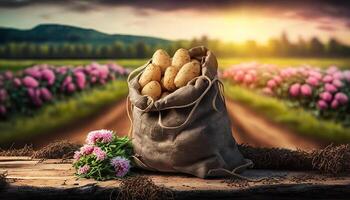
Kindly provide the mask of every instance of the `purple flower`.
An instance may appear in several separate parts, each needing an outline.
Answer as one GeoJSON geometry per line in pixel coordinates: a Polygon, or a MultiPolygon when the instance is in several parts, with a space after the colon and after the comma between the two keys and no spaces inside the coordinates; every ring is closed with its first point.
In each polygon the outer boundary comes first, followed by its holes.
{"type": "Polygon", "coordinates": [[[5,106],[4,105],[0,105],[0,116],[4,116],[7,112],[7,110],[5,106]]]}
{"type": "Polygon", "coordinates": [[[111,158],[110,164],[114,167],[115,171],[117,177],[123,177],[129,172],[130,168],[130,161],[128,159],[118,156],[112,159],[111,158]]]}
{"type": "Polygon", "coordinates": [[[307,83],[313,86],[318,86],[319,84],[319,83],[318,79],[312,76],[310,76],[306,81],[307,83]]]}
{"type": "Polygon", "coordinates": [[[350,82],[350,70],[347,70],[343,72],[343,75],[346,81],[349,82],[350,82]]]}
{"type": "Polygon", "coordinates": [[[348,96],[345,94],[341,92],[338,92],[337,94],[336,92],[335,99],[336,100],[341,104],[346,104],[348,101],[348,96]]]}
{"type": "Polygon", "coordinates": [[[46,80],[50,86],[51,85],[54,84],[55,80],[55,75],[53,71],[49,69],[45,69],[41,71],[42,75],[42,78],[46,80]]]}
{"type": "Polygon", "coordinates": [[[296,83],[292,85],[289,89],[289,93],[292,97],[296,97],[299,96],[300,92],[300,84],[298,83],[296,83]]]}
{"type": "Polygon", "coordinates": [[[317,103],[318,108],[321,110],[327,109],[328,108],[328,104],[324,101],[323,100],[319,100],[317,103]]]}
{"type": "Polygon", "coordinates": [[[43,100],[48,101],[52,100],[52,95],[50,91],[46,88],[41,88],[40,91],[40,96],[43,100]]]}
{"type": "Polygon", "coordinates": [[[27,77],[24,77],[22,81],[24,86],[28,88],[33,88],[38,87],[39,84],[37,80],[30,76],[25,76],[27,77]]]}
{"type": "Polygon", "coordinates": [[[324,87],[326,89],[324,90],[331,93],[335,93],[337,90],[337,89],[334,85],[327,83],[326,83],[324,87]]]}
{"type": "Polygon", "coordinates": [[[80,153],[83,155],[89,155],[94,151],[94,147],[90,145],[85,145],[80,148],[80,153]]]}
{"type": "Polygon", "coordinates": [[[27,92],[33,104],[37,106],[41,106],[43,102],[42,101],[40,97],[40,89],[37,89],[29,88],[28,87],[27,92]]]}
{"type": "Polygon", "coordinates": [[[81,175],[87,174],[90,170],[90,166],[88,165],[84,165],[84,166],[79,168],[78,170],[78,174],[81,175]]]}
{"type": "Polygon", "coordinates": [[[85,88],[86,78],[85,79],[85,74],[83,73],[84,72],[78,71],[74,73],[76,79],[76,83],[79,89],[81,90],[85,88]]]}
{"type": "Polygon", "coordinates": [[[332,99],[332,94],[328,92],[321,92],[323,93],[319,93],[321,94],[319,95],[321,99],[327,102],[330,102],[332,99]]]}
{"type": "Polygon", "coordinates": [[[93,154],[96,156],[97,160],[101,161],[106,159],[107,155],[106,152],[105,152],[99,147],[94,147],[93,154]]]}
{"type": "Polygon", "coordinates": [[[313,95],[312,94],[312,88],[307,84],[303,84],[300,89],[301,90],[301,94],[306,97],[313,95]]]}
{"type": "Polygon", "coordinates": [[[336,109],[338,108],[339,104],[339,103],[335,98],[331,103],[331,108],[336,109]]]}
{"type": "Polygon", "coordinates": [[[114,136],[114,135],[113,131],[107,130],[102,129],[102,130],[91,131],[88,135],[86,141],[89,144],[95,144],[97,142],[108,143],[112,141],[114,136]]]}
{"type": "Polygon", "coordinates": [[[105,65],[101,65],[99,68],[99,78],[102,79],[107,79],[109,72],[109,68],[105,65]]]}

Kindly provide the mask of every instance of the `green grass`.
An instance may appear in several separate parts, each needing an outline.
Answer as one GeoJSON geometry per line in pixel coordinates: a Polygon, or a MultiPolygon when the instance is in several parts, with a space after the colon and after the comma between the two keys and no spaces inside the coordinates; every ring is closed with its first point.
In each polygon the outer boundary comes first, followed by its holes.
{"type": "MultiPolygon", "coordinates": [[[[250,62],[254,61],[262,63],[275,64],[283,67],[288,66],[298,66],[304,64],[309,64],[315,66],[323,67],[327,67],[331,65],[336,65],[340,68],[345,69],[350,69],[350,58],[240,58],[218,58],[220,68],[226,68],[234,64],[238,64],[244,62],[250,62]]],[[[116,62],[125,67],[131,68],[135,68],[140,66],[147,62],[148,59],[111,59],[107,60],[105,59],[101,60],[87,59],[65,59],[43,60],[10,60],[2,59],[0,62],[0,71],[7,70],[19,70],[31,66],[35,64],[46,63],[56,65],[77,65],[88,64],[94,61],[101,63],[116,62]]]]}
{"type": "Polygon", "coordinates": [[[248,90],[238,86],[233,86],[225,83],[226,94],[228,97],[249,107],[260,113],[265,116],[269,119],[279,124],[283,125],[296,132],[303,135],[310,136],[316,138],[320,138],[329,141],[337,143],[345,143],[350,142],[350,128],[344,128],[341,124],[330,121],[322,120],[318,119],[311,114],[307,112],[302,109],[290,108],[282,101],[279,100],[272,97],[267,97],[260,95],[248,90]]]}
{"type": "Polygon", "coordinates": [[[7,121],[0,122],[0,143],[11,141],[22,138],[27,138],[34,135],[47,133],[60,127],[63,127],[67,125],[73,124],[77,121],[95,114],[99,112],[104,107],[110,105],[126,95],[128,91],[126,81],[122,80],[116,80],[98,88],[95,88],[89,91],[78,93],[72,97],[47,105],[40,109],[32,116],[15,116],[7,121]]]}

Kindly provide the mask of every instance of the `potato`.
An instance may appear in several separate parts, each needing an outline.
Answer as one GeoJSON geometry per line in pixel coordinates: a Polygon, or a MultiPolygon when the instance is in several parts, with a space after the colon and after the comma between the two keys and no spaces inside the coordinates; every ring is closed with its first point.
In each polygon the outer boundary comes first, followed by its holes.
{"type": "Polygon", "coordinates": [[[164,77],[162,77],[160,83],[162,91],[166,91],[167,90],[164,85],[164,77]]]}
{"type": "Polygon", "coordinates": [[[196,59],[191,59],[191,62],[195,62],[199,64],[200,66],[200,61],[199,61],[196,59]]]}
{"type": "Polygon", "coordinates": [[[145,69],[141,76],[140,77],[138,83],[139,83],[141,87],[143,87],[148,83],[152,81],[160,81],[161,79],[161,70],[159,66],[151,64],[149,64],[145,69]]]}
{"type": "Polygon", "coordinates": [[[160,98],[161,99],[169,95],[171,93],[167,92],[163,92],[160,98]]]}
{"type": "Polygon", "coordinates": [[[167,68],[164,75],[163,84],[165,89],[169,91],[175,91],[177,89],[174,83],[175,78],[178,72],[178,69],[176,67],[172,66],[171,66],[167,68]]]}
{"type": "Polygon", "coordinates": [[[201,70],[200,65],[196,62],[191,62],[187,63],[180,69],[175,78],[174,83],[177,88],[183,87],[184,86],[190,81],[194,78],[200,75],[201,70]]]}
{"type": "Polygon", "coordinates": [[[162,49],[158,49],[153,55],[152,60],[152,64],[159,66],[161,69],[163,75],[167,67],[169,67],[171,64],[171,59],[167,52],[166,51],[162,49]]]}
{"type": "Polygon", "coordinates": [[[162,91],[161,92],[161,87],[159,83],[160,82],[154,81],[150,81],[152,82],[147,83],[143,88],[141,92],[142,95],[145,95],[151,97],[154,101],[158,100],[161,95],[162,91]]]}
{"type": "Polygon", "coordinates": [[[178,71],[181,67],[185,64],[189,62],[190,62],[191,59],[189,54],[188,50],[184,49],[185,48],[181,48],[177,50],[174,55],[172,59],[172,66],[176,67],[178,71]]]}

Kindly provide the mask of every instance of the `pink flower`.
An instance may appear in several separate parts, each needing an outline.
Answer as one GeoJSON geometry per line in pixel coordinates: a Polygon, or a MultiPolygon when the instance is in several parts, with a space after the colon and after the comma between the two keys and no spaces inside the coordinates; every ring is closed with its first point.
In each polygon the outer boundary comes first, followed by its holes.
{"type": "Polygon", "coordinates": [[[302,85],[300,91],[301,89],[301,94],[306,97],[313,95],[312,94],[312,89],[308,84],[304,84],[302,85]]]}
{"type": "Polygon", "coordinates": [[[4,89],[0,89],[0,102],[4,102],[7,98],[8,95],[6,90],[4,89]]]}
{"type": "Polygon", "coordinates": [[[341,81],[338,79],[334,79],[332,82],[333,85],[338,88],[342,87],[343,85],[342,81],[341,81]]]}
{"type": "Polygon", "coordinates": [[[20,79],[18,78],[14,78],[13,82],[16,88],[17,87],[18,87],[22,85],[22,83],[20,79]]]}
{"type": "Polygon", "coordinates": [[[86,141],[89,144],[95,144],[97,142],[108,143],[112,141],[114,136],[114,135],[113,131],[107,130],[102,129],[102,130],[91,131],[88,135],[86,141]]]}
{"type": "Polygon", "coordinates": [[[29,88],[28,87],[27,92],[33,104],[39,107],[39,106],[43,105],[41,104],[43,103],[41,98],[39,97],[41,96],[40,93],[40,89],[29,88]]]}
{"type": "Polygon", "coordinates": [[[4,105],[0,105],[0,116],[4,116],[7,112],[7,110],[5,106],[4,105]]]}
{"type": "Polygon", "coordinates": [[[263,88],[262,92],[264,93],[262,94],[269,95],[273,95],[273,91],[270,89],[272,88],[266,87],[264,88],[263,88]]]}
{"type": "Polygon", "coordinates": [[[317,104],[318,108],[321,110],[327,109],[328,108],[328,104],[324,101],[323,100],[319,100],[317,104]]]}
{"type": "Polygon", "coordinates": [[[123,177],[129,172],[130,168],[130,161],[128,159],[118,156],[112,159],[111,158],[110,164],[114,167],[116,174],[117,177],[123,177]]]}
{"type": "Polygon", "coordinates": [[[74,154],[73,158],[75,162],[76,161],[79,160],[81,158],[82,154],[81,155],[80,151],[75,151],[74,154]]]}
{"type": "Polygon", "coordinates": [[[6,71],[4,74],[6,79],[8,79],[8,80],[13,78],[13,73],[10,71],[6,71]]]}
{"type": "Polygon", "coordinates": [[[37,79],[40,79],[41,77],[41,73],[38,67],[30,67],[32,68],[28,68],[24,70],[25,74],[33,77],[37,79]]]}
{"type": "Polygon", "coordinates": [[[79,168],[77,173],[80,175],[82,175],[87,174],[90,170],[90,166],[88,165],[84,165],[84,166],[79,168]]]}
{"type": "Polygon", "coordinates": [[[346,81],[349,82],[350,82],[350,70],[347,70],[343,72],[343,75],[346,81]]]}
{"type": "Polygon", "coordinates": [[[46,80],[50,86],[51,85],[54,84],[55,80],[55,75],[52,70],[48,69],[43,69],[41,73],[42,73],[42,78],[46,80]]]}
{"type": "Polygon", "coordinates": [[[43,100],[48,101],[52,100],[52,95],[50,91],[46,88],[41,88],[40,91],[40,96],[43,100]]]}
{"type": "Polygon", "coordinates": [[[24,86],[26,86],[28,88],[33,88],[38,87],[39,84],[37,80],[30,76],[25,76],[27,77],[24,77],[22,81],[24,86]]]}
{"type": "Polygon", "coordinates": [[[324,87],[326,89],[324,90],[331,93],[335,93],[337,90],[337,89],[334,85],[327,83],[326,83],[324,87]]]}
{"type": "Polygon", "coordinates": [[[321,99],[327,102],[330,102],[332,99],[332,94],[328,92],[323,92],[319,95],[321,99]]]}
{"type": "Polygon", "coordinates": [[[300,84],[298,83],[296,83],[292,85],[289,89],[289,93],[292,97],[296,97],[299,96],[300,92],[300,84]]]}
{"type": "Polygon", "coordinates": [[[339,103],[335,98],[331,103],[331,108],[336,109],[338,108],[339,104],[339,103]]]}
{"type": "Polygon", "coordinates": [[[337,94],[336,92],[335,99],[336,100],[341,104],[346,104],[348,101],[348,96],[345,94],[341,92],[338,92],[337,94]]]}
{"type": "Polygon", "coordinates": [[[244,83],[249,84],[253,82],[253,78],[251,74],[246,74],[244,77],[244,83]]]}
{"type": "Polygon", "coordinates": [[[69,83],[67,86],[67,90],[69,93],[73,93],[76,89],[76,85],[75,87],[74,83],[69,83]]]}
{"type": "Polygon", "coordinates": [[[84,89],[86,81],[85,74],[83,72],[79,71],[74,73],[76,81],[76,83],[78,87],[80,90],[84,89]]]}
{"type": "Polygon", "coordinates": [[[234,79],[236,82],[240,82],[243,81],[244,77],[244,72],[242,70],[238,70],[240,71],[237,71],[235,77],[234,75],[234,79]]]}
{"type": "Polygon", "coordinates": [[[329,75],[327,75],[323,77],[322,81],[325,83],[329,83],[333,81],[333,77],[329,75]]]}
{"type": "Polygon", "coordinates": [[[329,74],[332,74],[338,71],[338,68],[336,66],[332,66],[330,67],[325,71],[329,74]]]}
{"type": "Polygon", "coordinates": [[[312,76],[310,76],[306,81],[307,83],[313,86],[318,86],[319,84],[319,83],[318,79],[312,76]]]}
{"type": "Polygon", "coordinates": [[[332,75],[334,79],[343,79],[344,77],[342,72],[340,71],[336,71],[338,72],[333,73],[333,75],[332,75]]]}
{"type": "Polygon", "coordinates": [[[282,82],[282,78],[279,76],[274,76],[274,78],[273,78],[277,84],[280,84],[282,82]]]}
{"type": "Polygon", "coordinates": [[[80,153],[83,155],[89,155],[94,151],[94,147],[91,145],[85,145],[80,148],[80,153]]]}
{"type": "Polygon", "coordinates": [[[99,147],[94,147],[93,154],[96,156],[97,160],[101,161],[106,159],[107,155],[106,152],[105,152],[99,147]]]}
{"type": "Polygon", "coordinates": [[[275,80],[272,79],[267,82],[267,86],[271,89],[272,89],[277,86],[277,84],[275,80]]]}

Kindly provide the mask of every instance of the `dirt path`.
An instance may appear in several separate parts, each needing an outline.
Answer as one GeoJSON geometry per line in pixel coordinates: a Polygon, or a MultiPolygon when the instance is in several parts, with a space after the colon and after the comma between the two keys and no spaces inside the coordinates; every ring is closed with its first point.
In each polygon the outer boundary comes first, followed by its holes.
{"type": "MultiPolygon", "coordinates": [[[[282,147],[292,149],[302,149],[319,148],[321,145],[314,140],[302,137],[282,127],[268,121],[261,116],[252,111],[252,110],[245,107],[232,101],[227,101],[227,107],[233,126],[232,128],[234,136],[238,143],[246,143],[254,146],[273,147],[282,147]]],[[[116,131],[120,135],[126,135],[128,132],[130,123],[128,119],[125,107],[127,101],[123,99],[108,108],[104,109],[100,114],[76,124],[72,127],[68,127],[61,130],[44,139],[41,139],[39,143],[35,144],[35,146],[41,146],[51,141],[59,139],[66,139],[73,142],[84,143],[86,135],[89,131],[99,129],[108,129],[116,131]]]]}

